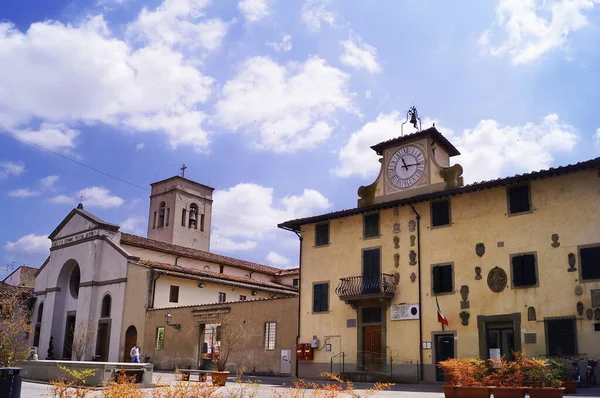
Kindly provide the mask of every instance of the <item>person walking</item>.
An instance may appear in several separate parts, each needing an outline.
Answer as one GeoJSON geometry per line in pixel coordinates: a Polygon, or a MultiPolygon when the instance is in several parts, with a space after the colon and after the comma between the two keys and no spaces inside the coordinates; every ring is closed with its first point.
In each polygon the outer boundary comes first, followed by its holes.
{"type": "Polygon", "coordinates": [[[139,345],[136,343],[133,347],[130,352],[131,362],[136,363],[140,363],[139,354],[140,356],[139,345]]]}

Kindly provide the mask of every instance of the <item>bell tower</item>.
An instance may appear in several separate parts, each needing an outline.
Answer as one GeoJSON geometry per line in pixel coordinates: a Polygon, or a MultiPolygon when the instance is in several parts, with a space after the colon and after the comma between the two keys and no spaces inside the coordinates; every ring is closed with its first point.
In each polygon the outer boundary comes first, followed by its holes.
{"type": "Polygon", "coordinates": [[[151,184],[151,191],[147,238],[200,250],[209,251],[212,209],[212,194],[215,189],[180,176],[175,176],[170,178],[151,184]]]}

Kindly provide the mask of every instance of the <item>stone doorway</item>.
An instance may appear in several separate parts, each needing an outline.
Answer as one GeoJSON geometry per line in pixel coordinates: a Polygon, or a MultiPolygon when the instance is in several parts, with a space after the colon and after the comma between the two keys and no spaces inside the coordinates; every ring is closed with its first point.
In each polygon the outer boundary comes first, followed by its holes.
{"type": "Polygon", "coordinates": [[[76,312],[72,311],[67,313],[65,331],[65,336],[63,348],[63,359],[71,360],[72,356],[72,349],[76,324],[76,312]]]}
{"type": "Polygon", "coordinates": [[[132,325],[127,328],[125,337],[124,360],[124,362],[131,362],[131,358],[130,353],[131,350],[137,342],[137,330],[135,326],[132,325]]]}

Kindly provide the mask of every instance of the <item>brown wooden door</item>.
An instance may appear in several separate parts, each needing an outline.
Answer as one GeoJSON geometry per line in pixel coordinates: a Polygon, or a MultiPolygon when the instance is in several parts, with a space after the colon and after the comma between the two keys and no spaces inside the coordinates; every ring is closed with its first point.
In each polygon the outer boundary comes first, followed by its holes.
{"type": "Polygon", "coordinates": [[[110,325],[108,322],[104,322],[100,321],[98,325],[97,339],[96,352],[96,359],[104,362],[108,361],[108,351],[110,335],[110,325]]]}
{"type": "Polygon", "coordinates": [[[131,350],[137,342],[137,331],[135,327],[136,326],[130,325],[132,326],[129,326],[126,332],[125,341],[124,358],[124,362],[131,362],[131,358],[130,353],[131,350]]]}
{"type": "Polygon", "coordinates": [[[364,362],[365,370],[371,370],[380,371],[383,363],[382,347],[381,342],[381,326],[363,326],[363,342],[364,362]]]}

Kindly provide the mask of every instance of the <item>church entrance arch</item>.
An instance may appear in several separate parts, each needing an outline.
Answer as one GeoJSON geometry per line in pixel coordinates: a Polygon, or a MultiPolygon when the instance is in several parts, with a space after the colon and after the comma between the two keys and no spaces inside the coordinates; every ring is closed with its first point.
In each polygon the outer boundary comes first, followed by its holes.
{"type": "Polygon", "coordinates": [[[127,328],[125,338],[124,359],[125,362],[129,362],[131,361],[130,352],[131,350],[137,342],[137,330],[135,326],[131,325],[127,328]]]}

